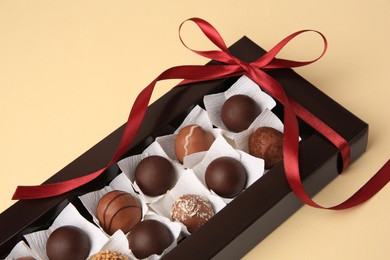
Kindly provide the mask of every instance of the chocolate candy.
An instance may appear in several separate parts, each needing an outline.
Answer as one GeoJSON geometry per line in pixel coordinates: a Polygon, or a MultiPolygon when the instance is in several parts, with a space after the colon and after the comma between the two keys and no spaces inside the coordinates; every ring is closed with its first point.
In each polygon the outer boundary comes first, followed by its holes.
{"type": "Polygon", "coordinates": [[[205,173],[205,179],[207,187],[212,190],[217,194],[222,197],[228,198],[232,198],[236,196],[245,188],[247,180],[247,174],[246,170],[239,160],[229,157],[221,157],[212,161],[208,166],[205,173]]]}
{"type": "Polygon", "coordinates": [[[203,151],[207,151],[210,147],[214,141],[214,137],[211,133],[206,131],[201,127],[197,125],[188,125],[180,130],[176,138],[175,145],[175,150],[176,156],[181,163],[183,162],[183,158],[191,154],[203,151]]]}
{"type": "Polygon", "coordinates": [[[171,216],[174,221],[178,221],[184,224],[187,228],[190,233],[194,233],[201,226],[209,220],[214,214],[214,210],[210,202],[206,199],[201,196],[197,195],[183,195],[176,200],[173,204],[171,210],[171,216]]]}
{"type": "Polygon", "coordinates": [[[260,127],[253,133],[251,135],[248,142],[249,149],[249,153],[254,156],[260,158],[264,159],[265,163],[265,168],[268,169],[272,168],[273,166],[283,159],[283,134],[277,130],[273,128],[269,127],[260,127]]]}
{"type": "Polygon", "coordinates": [[[234,132],[240,132],[246,130],[260,113],[260,108],[254,100],[248,96],[244,95],[235,95],[226,100],[221,109],[221,118],[226,127],[230,130],[234,132]]]}
{"type": "Polygon", "coordinates": [[[35,258],[31,257],[22,257],[20,258],[15,259],[17,260],[35,260],[35,258]]]}
{"type": "Polygon", "coordinates": [[[91,243],[89,237],[84,231],[77,227],[71,226],[62,226],[53,231],[50,235],[47,241],[46,248],[46,254],[50,260],[65,260],[69,259],[78,260],[85,260],[89,255],[91,247],[91,243]]]}
{"type": "Polygon", "coordinates": [[[171,245],[174,240],[173,234],[171,232],[164,224],[156,220],[149,219],[141,222],[136,225],[127,237],[129,242],[129,247],[137,258],[142,259],[146,258],[154,254],[161,255],[166,248],[171,245]]]}
{"type": "Polygon", "coordinates": [[[129,260],[129,258],[128,257],[121,254],[117,252],[113,252],[109,250],[105,250],[107,251],[97,253],[97,254],[92,257],[92,260],[129,260]]]}
{"type": "Polygon", "coordinates": [[[97,207],[97,217],[102,228],[110,235],[114,234],[119,228],[125,233],[129,232],[135,225],[141,221],[142,215],[142,206],[140,202],[137,198],[126,192],[115,190],[104,195],[100,200],[97,207]]]}
{"type": "Polygon", "coordinates": [[[175,185],[175,170],[170,161],[163,157],[159,156],[149,156],[141,161],[138,165],[135,171],[135,180],[137,184],[144,194],[151,196],[158,196],[164,194],[169,190],[175,185]]]}

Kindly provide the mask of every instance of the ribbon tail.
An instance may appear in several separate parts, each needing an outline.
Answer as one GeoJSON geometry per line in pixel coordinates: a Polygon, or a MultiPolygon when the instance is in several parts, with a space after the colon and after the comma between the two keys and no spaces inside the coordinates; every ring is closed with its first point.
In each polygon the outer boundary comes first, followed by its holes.
{"type": "Polygon", "coordinates": [[[191,82],[195,82],[209,80],[225,78],[231,75],[238,75],[242,69],[241,67],[232,65],[195,66],[187,65],[189,66],[179,66],[170,68],[162,73],[145,88],[140,93],[137,97],[134,103],[130,113],[123,133],[120,142],[116,151],[109,163],[103,168],[93,173],[89,174],[70,180],[56,183],[44,184],[36,186],[18,186],[12,198],[13,200],[30,199],[34,199],[51,197],[63,194],[79,187],[93,180],[103,173],[106,169],[118,160],[131,145],[136,135],[146,113],[147,108],[155,86],[158,81],[169,79],[186,79],[191,82]]]}

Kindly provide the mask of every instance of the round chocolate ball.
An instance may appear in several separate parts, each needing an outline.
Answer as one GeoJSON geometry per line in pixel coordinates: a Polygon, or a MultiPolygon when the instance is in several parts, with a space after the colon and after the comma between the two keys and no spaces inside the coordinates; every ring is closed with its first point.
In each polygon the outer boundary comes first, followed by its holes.
{"type": "Polygon", "coordinates": [[[71,226],[62,226],[53,231],[50,235],[47,241],[46,248],[46,254],[50,260],[66,260],[70,259],[77,260],[85,260],[89,255],[91,248],[91,244],[90,240],[88,236],[84,231],[77,227],[71,226]]]}
{"type": "Polygon", "coordinates": [[[175,170],[173,166],[170,161],[163,157],[159,156],[149,156],[142,160],[137,166],[135,172],[135,180],[137,184],[144,194],[150,196],[158,196],[164,194],[169,190],[175,185],[175,170]]]}
{"type": "Polygon", "coordinates": [[[142,259],[146,258],[154,254],[161,255],[166,248],[171,245],[174,240],[173,234],[171,232],[169,228],[162,223],[156,220],[148,219],[150,220],[145,220],[137,224],[128,235],[129,247],[137,258],[142,259]]]}
{"type": "Polygon", "coordinates": [[[100,200],[97,207],[97,217],[102,228],[110,235],[114,234],[119,228],[125,233],[129,232],[135,225],[141,221],[142,215],[142,206],[140,202],[137,198],[126,192],[122,191],[114,190],[104,195],[100,200]]]}
{"type": "Polygon", "coordinates": [[[205,179],[207,187],[212,190],[217,194],[222,197],[228,198],[232,198],[236,196],[245,188],[247,180],[247,174],[246,170],[240,161],[230,157],[221,157],[212,161],[208,166],[205,173],[205,179]]]}
{"type": "Polygon", "coordinates": [[[221,118],[226,127],[230,130],[234,132],[240,132],[246,130],[260,113],[260,108],[254,100],[248,96],[244,95],[234,95],[225,101],[221,109],[221,118]]]}
{"type": "Polygon", "coordinates": [[[260,158],[264,159],[265,163],[265,168],[268,169],[272,168],[272,167],[283,159],[283,134],[277,130],[273,128],[269,127],[260,127],[253,133],[251,135],[248,142],[249,149],[249,153],[254,156],[260,158]]]}
{"type": "Polygon", "coordinates": [[[214,215],[214,210],[212,204],[208,200],[201,196],[197,195],[183,195],[176,200],[173,204],[171,210],[171,215],[173,220],[180,222],[185,225],[190,233],[193,233],[201,227],[205,223],[214,215]]]}
{"type": "Polygon", "coordinates": [[[180,130],[176,137],[175,146],[175,151],[177,159],[182,163],[184,157],[197,152],[206,151],[210,148],[215,139],[212,133],[208,132],[198,125],[188,125],[180,130]]]}

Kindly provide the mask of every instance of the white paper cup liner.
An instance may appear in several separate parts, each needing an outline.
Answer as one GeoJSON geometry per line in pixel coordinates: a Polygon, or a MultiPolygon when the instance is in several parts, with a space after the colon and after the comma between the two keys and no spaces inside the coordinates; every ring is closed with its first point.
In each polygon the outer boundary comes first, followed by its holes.
{"type": "Polygon", "coordinates": [[[156,155],[161,156],[169,160],[172,164],[175,170],[176,179],[175,181],[176,183],[179,177],[184,171],[183,167],[176,161],[170,158],[162,148],[158,142],[153,142],[148,148],[144,150],[142,154],[131,156],[124,159],[118,162],[119,167],[126,176],[130,179],[133,184],[135,189],[139,192],[141,198],[147,203],[152,203],[161,199],[164,194],[159,196],[149,196],[143,193],[137,184],[135,180],[135,172],[136,168],[140,162],[144,159],[149,156],[156,155]]]}
{"type": "Polygon", "coordinates": [[[194,108],[188,115],[180,126],[175,130],[174,134],[157,137],[156,140],[167,155],[174,161],[181,164],[176,158],[175,149],[175,145],[176,137],[178,133],[182,128],[186,126],[195,124],[201,126],[204,130],[209,132],[213,134],[215,138],[221,135],[221,130],[213,128],[213,125],[210,120],[205,110],[198,106],[195,106],[194,108]]]}
{"type": "Polygon", "coordinates": [[[75,207],[69,203],[57,217],[54,221],[52,225],[49,229],[36,232],[25,235],[24,236],[31,248],[36,259],[48,260],[46,253],[46,243],[48,238],[53,231],[60,227],[69,225],[77,227],[84,231],[88,236],[90,240],[91,244],[91,250],[89,256],[96,254],[99,250],[108,240],[107,236],[97,227],[82,217],[75,207]]]}
{"type": "Polygon", "coordinates": [[[97,207],[100,199],[106,194],[114,190],[118,190],[126,192],[139,199],[142,205],[142,218],[148,212],[148,208],[145,202],[134,190],[131,181],[124,173],[120,173],[117,177],[113,179],[109,185],[100,190],[88,193],[81,196],[79,198],[85,207],[92,216],[93,220],[107,236],[109,236],[103,229],[100,225],[99,221],[97,217],[97,207]]]}
{"type": "Polygon", "coordinates": [[[225,92],[214,94],[204,96],[204,104],[207,112],[212,124],[223,130],[223,134],[232,139],[234,139],[234,137],[237,133],[231,131],[226,127],[221,118],[221,111],[222,107],[226,100],[235,95],[245,95],[251,97],[256,103],[263,112],[266,109],[272,110],[271,109],[276,106],[275,100],[270,96],[261,90],[259,86],[246,76],[242,76],[227,90],[225,92]]]}
{"type": "Polygon", "coordinates": [[[12,260],[17,259],[23,257],[32,257],[36,259],[37,259],[37,257],[32,250],[24,241],[19,241],[21,242],[17,243],[10,253],[5,259],[6,260],[12,260]]]}
{"type": "MultiPolygon", "coordinates": [[[[211,162],[218,158],[223,157],[230,157],[235,159],[241,162],[245,169],[247,173],[247,182],[245,188],[247,188],[251,185],[257,180],[264,174],[264,160],[250,155],[244,152],[235,149],[229,145],[225,139],[222,136],[218,137],[210,148],[203,156],[200,163],[197,164],[193,169],[193,171],[203,185],[208,189],[205,179],[205,173],[207,168],[211,162]]],[[[226,198],[222,197],[220,198],[226,203],[230,202],[235,198],[226,198]]],[[[211,192],[217,196],[221,197],[215,193],[211,189],[211,192]]]]}
{"type": "MultiPolygon", "coordinates": [[[[180,197],[186,195],[192,194],[201,196],[209,200],[213,207],[215,215],[220,210],[227,205],[221,198],[212,194],[199,180],[194,174],[192,170],[187,170],[186,173],[181,175],[176,186],[166,194],[163,198],[158,201],[149,205],[157,213],[171,220],[171,209],[174,202],[180,197]]],[[[190,234],[185,226],[181,222],[182,232],[187,235],[190,234]]]]}

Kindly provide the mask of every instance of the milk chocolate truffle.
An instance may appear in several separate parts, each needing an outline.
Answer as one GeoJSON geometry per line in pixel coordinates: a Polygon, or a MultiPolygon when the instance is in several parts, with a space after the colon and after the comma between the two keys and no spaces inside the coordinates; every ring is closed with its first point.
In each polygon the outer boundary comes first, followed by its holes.
{"type": "Polygon", "coordinates": [[[230,157],[221,157],[212,161],[208,166],[205,173],[205,179],[207,187],[212,190],[217,194],[222,197],[228,198],[232,198],[236,196],[245,188],[247,180],[247,174],[246,170],[240,161],[230,157]]]}
{"type": "Polygon", "coordinates": [[[97,207],[97,217],[102,228],[110,235],[114,234],[119,228],[125,233],[129,232],[135,225],[141,221],[142,215],[142,206],[140,202],[137,198],[126,192],[122,191],[114,190],[104,195],[100,200],[97,207]]]}
{"type": "Polygon", "coordinates": [[[166,248],[171,245],[174,240],[174,237],[169,228],[162,223],[156,220],[148,219],[150,220],[145,220],[137,224],[132,230],[128,236],[129,246],[133,253],[137,258],[142,259],[146,258],[154,254],[161,255],[166,248]]]}
{"type": "Polygon", "coordinates": [[[77,227],[71,226],[62,226],[53,231],[50,235],[47,241],[46,248],[46,253],[49,259],[50,260],[66,260],[70,259],[77,260],[85,260],[89,255],[91,247],[91,243],[89,237],[84,231],[77,227]]]}
{"type": "Polygon", "coordinates": [[[175,170],[173,166],[170,161],[163,157],[159,156],[149,156],[144,159],[140,162],[136,168],[135,173],[135,180],[137,184],[144,194],[151,196],[158,196],[164,194],[169,190],[175,185],[175,170]]]}
{"type": "Polygon", "coordinates": [[[207,151],[215,140],[214,136],[210,132],[206,131],[198,125],[188,125],[180,130],[176,138],[175,145],[175,150],[176,156],[181,163],[183,162],[183,158],[191,154],[203,151],[207,151]]]}
{"type": "Polygon", "coordinates": [[[234,95],[225,101],[222,107],[221,112],[221,118],[226,127],[231,131],[236,132],[240,132],[246,130],[260,113],[260,108],[254,100],[248,96],[244,95],[234,95]]]}
{"type": "Polygon", "coordinates": [[[171,210],[171,216],[174,221],[178,221],[185,225],[190,233],[194,233],[201,226],[209,220],[214,214],[214,210],[210,202],[206,199],[201,196],[197,195],[183,195],[176,200],[173,204],[171,210]]]}
{"type": "Polygon", "coordinates": [[[273,128],[269,127],[260,127],[253,133],[251,135],[248,142],[249,149],[249,153],[254,156],[260,158],[264,159],[265,163],[265,168],[268,169],[272,168],[273,166],[283,159],[283,134],[277,130],[273,128]]]}

